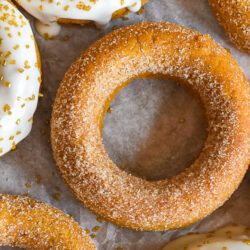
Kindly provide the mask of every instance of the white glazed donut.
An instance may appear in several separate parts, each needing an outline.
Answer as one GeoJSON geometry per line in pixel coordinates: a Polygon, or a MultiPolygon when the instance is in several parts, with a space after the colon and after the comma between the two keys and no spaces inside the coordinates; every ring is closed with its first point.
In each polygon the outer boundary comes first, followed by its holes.
{"type": "Polygon", "coordinates": [[[32,126],[32,117],[35,111],[37,104],[41,79],[39,54],[29,22],[17,9],[12,3],[6,0],[0,0],[0,157],[12,149],[15,149],[15,145],[28,135],[32,126]]]}
{"type": "Polygon", "coordinates": [[[211,233],[203,234],[193,234],[187,235],[171,242],[164,247],[163,250],[220,250],[250,250],[250,229],[243,226],[228,226],[211,233]]]}
{"type": "Polygon", "coordinates": [[[18,0],[17,2],[28,12],[39,20],[36,24],[37,31],[42,35],[45,36],[45,34],[50,38],[54,37],[59,33],[60,29],[57,23],[59,19],[82,20],[94,21],[98,26],[105,26],[111,19],[113,14],[117,11],[126,8],[133,12],[136,12],[140,10],[142,3],[146,0],[73,0],[59,0],[55,1],[51,0],[18,0]]]}

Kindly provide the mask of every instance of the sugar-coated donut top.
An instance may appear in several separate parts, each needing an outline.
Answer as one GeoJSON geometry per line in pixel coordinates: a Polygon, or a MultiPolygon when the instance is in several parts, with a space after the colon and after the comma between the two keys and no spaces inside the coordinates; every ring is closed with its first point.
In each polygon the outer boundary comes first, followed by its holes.
{"type": "Polygon", "coordinates": [[[249,87],[246,79],[242,71],[227,51],[213,41],[208,35],[204,35],[181,26],[167,23],[142,23],[116,30],[90,46],[70,68],[61,83],[54,103],[51,124],[51,141],[55,159],[63,178],[78,199],[99,216],[118,225],[139,230],[157,231],[182,227],[189,225],[209,214],[224,203],[238,186],[246,172],[249,162],[249,138],[250,133],[249,106],[249,87]],[[103,145],[101,129],[104,115],[114,95],[133,78],[151,76],[161,76],[177,81],[198,95],[205,109],[208,124],[207,129],[208,134],[203,148],[198,158],[183,172],[173,178],[151,182],[128,174],[116,166],[108,156],[103,145]]]}
{"type": "Polygon", "coordinates": [[[0,0],[0,156],[15,148],[15,145],[28,135],[32,126],[32,117],[37,105],[39,89],[41,78],[39,61],[33,34],[28,21],[8,0],[0,0]]]}
{"type": "Polygon", "coordinates": [[[216,249],[229,250],[250,250],[250,229],[243,226],[228,226],[211,233],[203,234],[191,234],[180,238],[171,242],[164,247],[163,250],[212,250],[216,249]]]}
{"type": "Polygon", "coordinates": [[[59,210],[40,201],[17,195],[12,195],[0,194],[0,209],[1,213],[0,220],[0,246],[7,246],[18,247],[28,249],[64,249],[91,250],[97,250],[93,242],[81,227],[69,216],[59,210]]]}
{"type": "MultiPolygon", "coordinates": [[[[56,35],[58,32],[58,28],[55,22],[59,19],[68,19],[87,20],[94,21],[98,25],[103,25],[107,24],[110,20],[114,12],[123,8],[127,8],[131,11],[136,12],[141,8],[141,0],[72,0],[31,0],[18,0],[18,3],[27,11],[36,18],[42,23],[50,26],[50,30],[46,30],[51,35],[56,35]],[[55,30],[51,31],[51,26],[53,26],[55,30]]],[[[44,28],[40,23],[37,27],[39,33],[44,33],[44,28]]]]}

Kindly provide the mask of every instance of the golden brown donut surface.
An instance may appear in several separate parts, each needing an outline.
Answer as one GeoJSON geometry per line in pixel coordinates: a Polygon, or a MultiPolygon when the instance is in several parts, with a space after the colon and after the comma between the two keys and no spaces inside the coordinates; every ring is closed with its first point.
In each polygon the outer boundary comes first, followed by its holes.
{"type": "Polygon", "coordinates": [[[249,161],[249,133],[250,124],[248,115],[249,107],[249,89],[247,81],[241,69],[227,51],[217,44],[207,35],[203,35],[195,31],[178,25],[166,23],[143,23],[116,30],[90,46],[70,68],[63,79],[59,88],[53,108],[51,127],[54,157],[64,180],[76,197],[87,207],[96,214],[120,226],[138,230],[158,231],[182,227],[192,224],[212,212],[227,200],[240,183],[247,169],[249,161]],[[185,87],[198,95],[204,106],[208,123],[208,135],[203,150],[193,164],[182,173],[172,178],[158,181],[148,181],[128,174],[117,167],[110,159],[105,151],[102,141],[102,126],[105,113],[116,93],[130,82],[134,78],[159,76],[179,82],[185,87]]]}
{"type": "Polygon", "coordinates": [[[6,195],[0,194],[0,245],[5,246],[19,247],[27,249],[72,249],[95,250],[96,248],[93,242],[86,234],[76,222],[67,215],[57,209],[46,204],[29,198],[16,195],[6,195]]]}
{"type": "Polygon", "coordinates": [[[235,45],[239,49],[248,53],[250,53],[250,0],[209,0],[209,3],[219,22],[229,36],[231,40],[235,45]]]}

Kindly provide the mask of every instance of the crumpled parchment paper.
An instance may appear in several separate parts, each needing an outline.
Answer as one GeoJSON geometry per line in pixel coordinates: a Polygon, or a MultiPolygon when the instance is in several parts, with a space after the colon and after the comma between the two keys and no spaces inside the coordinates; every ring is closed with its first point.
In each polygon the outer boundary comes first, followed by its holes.
{"type": "MultiPolygon", "coordinates": [[[[95,41],[111,31],[114,25],[120,27],[143,21],[166,21],[183,25],[211,35],[214,39],[224,47],[230,49],[232,55],[241,67],[249,80],[250,76],[249,66],[250,59],[248,55],[237,50],[219,25],[209,7],[207,0],[149,0],[143,15],[129,14],[129,20],[118,19],[112,22],[106,30],[98,30],[92,25],[81,27],[72,25],[63,27],[60,35],[53,40],[45,40],[34,31],[41,55],[43,67],[43,89],[44,97],[40,99],[39,105],[35,116],[33,129],[29,137],[19,144],[16,150],[0,159],[0,193],[25,194],[48,203],[71,215],[84,229],[88,229],[94,240],[100,250],[112,249],[143,250],[159,250],[170,240],[190,232],[201,232],[210,231],[222,226],[233,223],[242,224],[250,227],[250,173],[248,172],[242,184],[225,205],[206,218],[188,228],[165,232],[138,232],[121,228],[98,218],[77,201],[64,184],[59,174],[52,156],[49,123],[51,115],[51,109],[60,80],[71,64],[80,54],[86,48],[95,41]]],[[[176,83],[159,80],[135,80],[119,93],[111,105],[112,112],[106,114],[103,131],[103,137],[106,150],[117,165],[121,167],[135,175],[155,180],[172,176],[180,172],[191,164],[198,155],[206,137],[206,124],[202,110],[198,102],[176,83]]],[[[28,16],[33,24],[33,19],[28,16]]]]}

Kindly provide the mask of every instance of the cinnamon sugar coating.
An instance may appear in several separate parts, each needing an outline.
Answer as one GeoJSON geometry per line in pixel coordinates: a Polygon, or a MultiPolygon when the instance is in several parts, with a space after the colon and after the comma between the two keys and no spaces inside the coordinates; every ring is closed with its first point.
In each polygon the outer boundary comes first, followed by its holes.
{"type": "Polygon", "coordinates": [[[27,249],[72,249],[93,250],[97,249],[92,241],[76,222],[67,215],[57,209],[50,206],[42,202],[34,200],[29,198],[16,195],[6,195],[0,194],[0,246],[6,246],[19,247],[27,249]]]}
{"type": "Polygon", "coordinates": [[[250,136],[249,105],[249,87],[246,79],[240,68],[227,51],[217,44],[207,35],[203,35],[193,30],[178,25],[166,23],[142,23],[116,30],[93,44],[74,62],[66,74],[59,87],[53,108],[51,127],[51,134],[54,157],[64,180],[76,197],[93,212],[99,216],[120,226],[138,230],[153,231],[159,231],[187,226],[208,215],[224,203],[239,185],[247,169],[249,161],[249,140],[250,136]],[[158,181],[150,181],[130,175],[117,167],[110,159],[105,151],[102,141],[102,127],[104,116],[115,94],[133,79],[145,77],[162,77],[177,81],[184,87],[189,89],[197,95],[205,107],[208,124],[208,134],[203,150],[193,164],[182,173],[172,178],[158,181]]]}
{"type": "Polygon", "coordinates": [[[211,7],[219,22],[222,26],[230,38],[237,48],[250,54],[250,0],[208,0],[211,7]]]}

